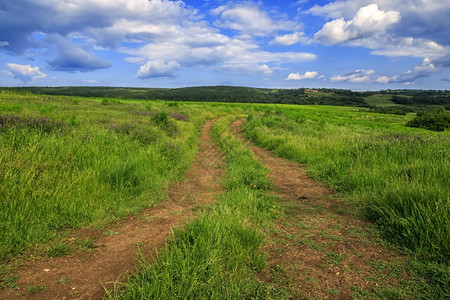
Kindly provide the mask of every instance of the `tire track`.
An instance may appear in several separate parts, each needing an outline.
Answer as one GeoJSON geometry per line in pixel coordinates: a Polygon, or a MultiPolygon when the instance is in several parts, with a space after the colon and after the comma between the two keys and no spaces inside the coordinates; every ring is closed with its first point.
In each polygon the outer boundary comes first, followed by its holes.
{"type": "Polygon", "coordinates": [[[219,183],[223,173],[223,155],[213,141],[211,130],[215,120],[206,121],[199,138],[199,150],[191,168],[186,172],[185,181],[171,184],[167,192],[169,200],[159,203],[155,207],[146,209],[138,215],[127,218],[109,230],[113,234],[106,236],[103,232],[90,229],[78,229],[71,239],[76,240],[90,239],[95,241],[91,251],[80,253],[58,258],[37,257],[31,260],[26,261],[12,274],[18,277],[16,283],[19,288],[0,290],[0,299],[101,299],[104,295],[104,288],[111,289],[113,281],[122,280],[135,271],[140,249],[149,258],[154,257],[163,246],[172,233],[172,228],[179,226],[194,218],[199,208],[203,208],[214,201],[217,194],[221,192],[222,188],[219,183]]]}
{"type": "Polygon", "coordinates": [[[265,247],[268,254],[268,267],[260,275],[262,280],[279,285],[292,293],[294,299],[322,299],[326,298],[339,299],[359,298],[359,292],[376,292],[379,288],[393,286],[399,281],[408,277],[409,275],[379,268],[388,264],[402,263],[405,258],[380,245],[379,241],[370,231],[370,224],[352,216],[350,208],[329,189],[308,177],[305,169],[298,164],[277,157],[271,152],[256,146],[243,135],[240,129],[245,120],[241,119],[232,123],[231,130],[239,138],[244,141],[259,159],[270,171],[269,176],[275,187],[274,193],[280,198],[284,213],[275,226],[268,234],[270,240],[265,247]]]}

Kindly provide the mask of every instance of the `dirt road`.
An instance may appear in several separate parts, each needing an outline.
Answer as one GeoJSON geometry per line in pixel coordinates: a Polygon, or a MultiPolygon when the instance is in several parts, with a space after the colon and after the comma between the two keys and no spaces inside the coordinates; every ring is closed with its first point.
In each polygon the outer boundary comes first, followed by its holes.
{"type": "Polygon", "coordinates": [[[336,196],[334,192],[309,177],[305,168],[296,163],[282,159],[248,141],[241,132],[241,127],[245,120],[242,119],[232,123],[232,132],[247,144],[257,157],[270,171],[269,176],[275,187],[275,193],[281,200],[285,213],[272,231],[268,233],[270,240],[265,249],[269,255],[269,266],[260,275],[263,280],[278,284],[289,290],[299,299],[323,299],[330,298],[349,299],[352,295],[361,298],[365,292],[376,292],[398,281],[399,274],[387,271],[382,267],[404,258],[382,246],[374,239],[374,234],[369,232],[371,225],[353,216],[344,201],[336,196]]]}
{"type": "Polygon", "coordinates": [[[162,248],[172,232],[172,228],[180,226],[194,217],[195,212],[213,202],[217,194],[221,192],[220,179],[223,173],[223,161],[221,153],[214,143],[210,132],[215,121],[207,121],[202,130],[199,140],[199,150],[196,158],[191,168],[187,172],[185,181],[172,184],[168,190],[169,200],[159,203],[155,207],[146,209],[137,216],[132,216],[105,232],[91,229],[80,229],[73,235],[72,240],[89,240],[94,241],[89,250],[64,257],[51,258],[39,257],[27,261],[13,273],[18,277],[16,282],[18,289],[8,289],[0,290],[0,299],[101,299],[104,295],[104,285],[107,289],[112,286],[111,282],[124,279],[136,269],[139,249],[148,257],[154,256],[158,249],[162,248]]]}

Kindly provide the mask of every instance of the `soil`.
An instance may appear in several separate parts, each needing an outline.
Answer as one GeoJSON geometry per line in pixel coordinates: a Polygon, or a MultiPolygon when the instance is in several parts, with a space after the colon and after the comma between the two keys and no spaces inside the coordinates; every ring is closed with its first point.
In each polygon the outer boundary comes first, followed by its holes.
{"type": "Polygon", "coordinates": [[[181,226],[193,218],[198,210],[206,207],[215,200],[215,196],[221,192],[222,188],[219,183],[223,173],[223,155],[212,140],[211,130],[215,120],[205,122],[199,141],[199,150],[191,168],[187,172],[185,181],[172,184],[168,189],[168,200],[160,203],[154,207],[143,210],[140,214],[129,217],[107,231],[99,231],[88,228],[77,230],[70,239],[74,241],[93,241],[86,250],[63,257],[36,257],[26,261],[11,274],[18,278],[15,282],[17,289],[0,289],[0,299],[101,299],[105,294],[105,289],[111,289],[113,284],[124,280],[136,270],[140,251],[147,258],[154,257],[172,235],[172,228],[181,226]]]}
{"type": "Polygon", "coordinates": [[[408,274],[400,274],[388,267],[405,260],[402,256],[382,245],[372,225],[364,221],[353,212],[343,199],[339,198],[333,191],[309,177],[304,166],[277,157],[271,152],[256,146],[245,138],[240,129],[245,120],[241,119],[232,123],[232,132],[246,143],[256,156],[269,170],[269,176],[275,186],[274,191],[284,211],[280,218],[277,218],[275,227],[268,232],[269,240],[264,250],[268,253],[268,267],[259,274],[261,280],[283,287],[293,299],[341,299],[375,297],[392,291],[391,287],[395,286],[399,278],[406,278],[408,274]]]}

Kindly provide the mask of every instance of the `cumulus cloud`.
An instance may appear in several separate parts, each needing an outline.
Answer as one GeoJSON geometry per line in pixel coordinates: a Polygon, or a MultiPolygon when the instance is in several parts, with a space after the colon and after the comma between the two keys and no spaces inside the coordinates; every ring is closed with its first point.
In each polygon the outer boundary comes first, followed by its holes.
{"type": "Polygon", "coordinates": [[[300,42],[306,44],[310,43],[309,39],[305,37],[303,32],[295,32],[291,34],[280,35],[282,36],[277,36],[269,43],[272,44],[278,44],[286,46],[289,46],[300,42]]]}
{"type": "Polygon", "coordinates": [[[137,78],[141,78],[143,79],[147,78],[164,77],[175,77],[177,72],[181,69],[180,64],[175,61],[171,61],[166,63],[159,61],[150,61],[145,64],[141,66],[136,76],[137,78]]]}
{"type": "Polygon", "coordinates": [[[336,44],[345,42],[351,40],[366,38],[371,36],[384,34],[389,26],[400,21],[400,14],[396,11],[384,11],[379,9],[377,4],[371,4],[360,8],[352,19],[346,21],[342,18],[337,19],[326,23],[321,30],[314,35],[316,39],[325,44],[336,44]]]}
{"type": "Polygon", "coordinates": [[[10,75],[14,77],[21,80],[25,83],[27,83],[33,80],[47,77],[47,75],[40,71],[39,67],[35,66],[35,67],[30,66],[32,65],[23,65],[12,63],[8,63],[7,62],[6,67],[10,70],[6,72],[2,72],[6,75],[10,75]]]}
{"type": "MultiPolygon", "coordinates": [[[[447,29],[450,27],[450,18],[447,17],[450,15],[450,6],[448,0],[439,1],[421,0],[392,0],[388,1],[382,0],[371,0],[369,3],[376,4],[383,10],[387,11],[391,10],[400,12],[401,20],[388,29],[393,35],[398,36],[420,38],[434,41],[439,44],[446,45],[450,45],[450,36],[447,29]]],[[[332,1],[323,6],[315,5],[306,12],[314,15],[321,16],[331,19],[351,19],[357,12],[362,7],[368,4],[368,0],[339,0],[332,1]]]]}
{"type": "Polygon", "coordinates": [[[404,37],[394,37],[384,36],[351,43],[353,46],[364,46],[375,50],[371,51],[372,54],[395,57],[403,56],[418,57],[422,58],[431,57],[436,58],[444,55],[449,52],[449,48],[440,45],[432,41],[420,38],[404,37]]]}
{"type": "Polygon", "coordinates": [[[228,4],[220,6],[211,10],[212,14],[221,18],[214,23],[217,27],[233,29],[248,34],[256,36],[265,36],[279,30],[286,30],[290,31],[297,26],[294,22],[290,21],[284,16],[276,16],[278,19],[274,19],[256,3],[250,2],[235,3],[229,2],[228,4]]]}
{"type": "Polygon", "coordinates": [[[308,79],[312,79],[318,76],[318,72],[314,71],[308,71],[303,74],[295,73],[290,73],[286,79],[284,80],[299,80],[308,79]]]}
{"type": "Polygon", "coordinates": [[[93,71],[99,69],[109,68],[112,63],[104,61],[92,52],[85,51],[82,47],[83,46],[71,43],[68,40],[56,35],[52,35],[48,40],[49,40],[58,47],[59,55],[53,60],[47,62],[54,70],[74,72],[75,71],[83,71],[81,72],[93,71]]]}
{"type": "Polygon", "coordinates": [[[420,78],[427,77],[436,72],[436,68],[429,58],[425,58],[421,64],[415,66],[413,70],[409,70],[401,75],[396,75],[391,77],[385,76],[381,76],[376,79],[376,82],[385,84],[392,83],[396,83],[411,84],[416,80],[420,78]]]}
{"type": "Polygon", "coordinates": [[[137,49],[123,49],[124,52],[132,55],[131,61],[139,63],[145,60],[165,62],[174,61],[178,63],[181,67],[194,67],[199,66],[206,67],[213,66],[220,67],[226,70],[238,70],[242,72],[269,74],[269,70],[265,70],[261,71],[260,67],[265,65],[274,64],[281,64],[289,62],[299,62],[312,61],[316,59],[316,55],[311,53],[293,52],[274,52],[262,51],[259,46],[249,41],[223,35],[210,28],[198,28],[197,31],[191,28],[180,28],[176,31],[176,35],[167,37],[161,38],[158,43],[149,43],[137,49]],[[196,40],[201,40],[203,43],[195,43],[196,40]]]}
{"type": "Polygon", "coordinates": [[[243,73],[241,72],[248,73],[267,75],[271,75],[273,72],[273,68],[272,68],[265,64],[260,65],[255,63],[230,63],[228,64],[224,64],[223,67],[226,70],[232,72],[243,73]]]}
{"type": "Polygon", "coordinates": [[[343,81],[355,83],[367,83],[371,81],[371,75],[375,74],[375,71],[370,69],[371,70],[368,70],[360,69],[353,72],[342,75],[336,75],[330,78],[331,83],[332,82],[341,82],[343,81]]]}
{"type": "Polygon", "coordinates": [[[303,38],[296,22],[290,21],[287,16],[271,11],[265,11],[262,4],[250,2],[228,3],[209,12],[218,19],[215,28],[198,11],[181,1],[115,0],[117,1],[91,0],[68,1],[64,0],[41,1],[35,0],[22,0],[18,1],[8,1],[0,5],[0,27],[9,29],[0,32],[0,41],[5,41],[0,50],[21,54],[27,51],[36,49],[47,56],[53,55],[47,62],[54,71],[91,71],[110,67],[111,63],[102,59],[99,49],[116,51],[129,56],[123,60],[139,65],[136,77],[145,78],[158,76],[169,77],[175,76],[180,68],[211,67],[227,69],[232,65],[246,64],[251,67],[241,69],[254,73],[254,67],[262,68],[259,73],[267,75],[272,64],[308,61],[316,59],[315,54],[296,52],[270,52],[262,50],[263,44],[254,38],[266,38],[268,34],[274,35],[283,32],[294,32],[291,37],[281,35],[276,41],[286,44],[303,38]],[[221,33],[222,28],[236,30],[237,34],[221,33]],[[36,39],[36,33],[45,39],[36,39]]]}
{"type": "Polygon", "coordinates": [[[315,40],[327,45],[342,44],[372,49],[371,54],[393,57],[405,56],[436,59],[444,56],[450,52],[450,37],[445,41],[442,45],[435,41],[428,38],[432,34],[424,34],[422,29],[432,26],[435,33],[434,37],[445,35],[449,36],[444,28],[450,26],[448,17],[443,18],[439,10],[445,11],[450,15],[450,5],[435,4],[438,1],[414,0],[393,0],[389,1],[375,0],[369,6],[365,0],[350,0],[342,1],[338,0],[323,6],[314,5],[308,12],[315,15],[319,15],[334,19],[324,24],[322,29],[315,34],[315,40]],[[430,23],[443,25],[440,27],[436,27],[430,23]],[[423,20],[425,23],[417,23],[416,20],[423,20]],[[435,16],[437,20],[431,20],[430,16],[435,16]]]}

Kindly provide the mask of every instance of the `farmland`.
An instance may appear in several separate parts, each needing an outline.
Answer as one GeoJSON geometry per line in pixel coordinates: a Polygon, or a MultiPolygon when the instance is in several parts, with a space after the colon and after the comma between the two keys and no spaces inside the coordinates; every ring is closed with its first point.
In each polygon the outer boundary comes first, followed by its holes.
{"type": "MultiPolygon", "coordinates": [[[[111,299],[210,298],[276,298],[309,297],[402,298],[448,298],[450,247],[450,139],[448,130],[439,132],[404,126],[415,114],[396,115],[372,112],[366,107],[241,103],[180,102],[36,94],[21,90],[5,89],[0,93],[0,229],[1,289],[14,295],[31,296],[51,290],[51,284],[20,283],[22,267],[37,256],[43,261],[97,250],[96,238],[80,236],[80,230],[92,230],[108,236],[120,231],[120,222],[131,216],[139,216],[143,210],[168,203],[173,185],[185,181],[188,170],[195,168],[196,157],[203,156],[199,141],[202,134],[210,135],[224,162],[214,168],[225,170],[220,183],[222,189],[214,192],[212,204],[195,203],[184,207],[193,213],[167,237],[167,241],[151,259],[141,249],[139,268],[125,280],[117,280],[105,295],[111,299]],[[296,169],[312,188],[291,192],[302,183],[294,182],[292,188],[285,191],[283,185],[296,169]],[[332,286],[332,276],[319,275],[327,270],[352,277],[348,285],[332,286]],[[313,254],[323,263],[313,268],[307,263],[313,254]],[[321,276],[331,281],[329,287],[314,283],[321,276]],[[276,179],[275,166],[290,160],[276,179]],[[283,252],[297,258],[288,263],[282,259],[283,252]],[[211,132],[203,132],[206,122],[211,122],[211,132]],[[303,257],[304,265],[296,265],[299,257],[303,257]],[[350,250],[349,244],[360,245],[350,250]],[[368,262],[358,267],[358,261],[368,262]]],[[[371,105],[390,106],[391,100],[384,95],[371,96],[371,105]]],[[[360,95],[354,100],[345,103],[360,103],[360,95]]],[[[324,96],[328,102],[333,96],[328,93],[324,96]]],[[[306,92],[305,97],[320,97],[306,92]]]]}

